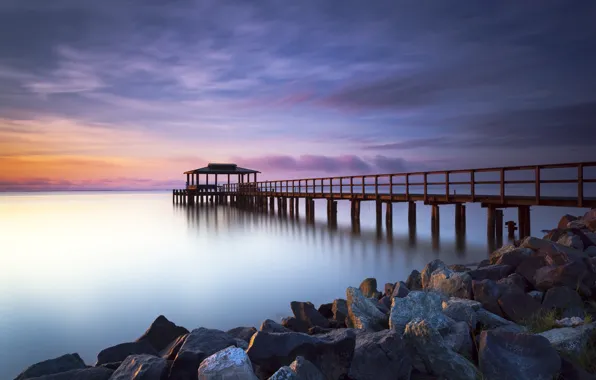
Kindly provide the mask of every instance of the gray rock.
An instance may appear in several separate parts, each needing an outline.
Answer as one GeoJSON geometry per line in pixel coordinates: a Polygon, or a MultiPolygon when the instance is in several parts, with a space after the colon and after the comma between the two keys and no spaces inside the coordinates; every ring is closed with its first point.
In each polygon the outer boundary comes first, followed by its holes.
{"type": "Polygon", "coordinates": [[[529,248],[535,251],[541,250],[542,252],[554,251],[561,252],[573,256],[581,255],[581,251],[561,244],[555,243],[551,241],[537,238],[533,237],[526,237],[520,246],[525,248],[529,248]]]}
{"type": "Polygon", "coordinates": [[[268,380],[298,380],[298,377],[295,372],[292,371],[290,367],[286,366],[282,366],[272,375],[270,376],[268,380]]]}
{"type": "Polygon", "coordinates": [[[457,322],[464,322],[471,329],[475,329],[477,324],[476,313],[471,306],[465,304],[460,302],[455,302],[447,305],[444,301],[443,306],[443,313],[452,319],[457,322]]]}
{"type": "Polygon", "coordinates": [[[390,283],[386,283],[384,287],[384,296],[386,296],[391,297],[393,293],[395,284],[390,283]]]}
{"type": "Polygon", "coordinates": [[[559,351],[574,356],[578,355],[586,344],[594,329],[596,329],[596,323],[592,323],[577,327],[568,327],[549,330],[538,334],[539,335],[547,339],[554,348],[559,351]]]}
{"type": "Polygon", "coordinates": [[[293,331],[272,320],[268,319],[264,320],[266,321],[263,321],[259,329],[260,331],[273,332],[289,332],[293,331]]]}
{"type": "Polygon", "coordinates": [[[367,278],[360,284],[359,289],[366,298],[370,298],[374,297],[377,292],[377,280],[374,278],[367,278]]]}
{"type": "Polygon", "coordinates": [[[271,333],[259,331],[253,337],[247,353],[252,362],[258,366],[260,371],[265,377],[270,376],[281,367],[289,365],[298,356],[302,356],[311,362],[329,379],[336,379],[347,375],[353,357],[355,345],[355,332],[350,329],[339,329],[324,335],[314,336],[298,333],[271,333]]]}
{"type": "Polygon", "coordinates": [[[238,339],[241,339],[249,343],[251,338],[257,331],[258,330],[254,327],[237,327],[227,331],[226,333],[231,336],[238,339]]]}
{"type": "Polygon", "coordinates": [[[293,301],[290,305],[295,318],[303,322],[307,325],[307,329],[314,326],[317,326],[325,328],[329,328],[329,322],[322,314],[317,311],[312,303],[308,302],[301,302],[293,301]]]}
{"type": "Polygon", "coordinates": [[[579,367],[574,363],[568,360],[561,356],[561,368],[559,376],[559,379],[564,380],[596,380],[596,375],[591,374],[579,367]]]}
{"type": "Polygon", "coordinates": [[[500,296],[498,303],[502,311],[504,316],[508,319],[518,323],[522,323],[530,318],[541,310],[541,305],[533,298],[517,288],[516,291],[510,291],[506,292],[500,296]]]}
{"type": "Polygon", "coordinates": [[[525,292],[529,291],[531,287],[529,282],[521,275],[517,273],[513,273],[508,276],[504,278],[497,281],[497,285],[498,285],[504,288],[509,288],[513,286],[518,287],[521,291],[525,292]]]}
{"type": "Polygon", "coordinates": [[[556,327],[574,327],[583,326],[585,322],[584,319],[577,317],[567,317],[561,319],[555,320],[555,323],[556,327]]]}
{"type": "Polygon", "coordinates": [[[535,280],[534,278],[536,273],[539,269],[548,265],[546,259],[542,256],[532,256],[521,263],[516,269],[516,273],[521,275],[531,284],[535,287],[535,280]]]}
{"type": "Polygon", "coordinates": [[[379,332],[365,333],[361,333],[356,336],[356,343],[353,360],[350,368],[349,377],[355,380],[365,380],[370,379],[381,380],[410,379],[410,375],[412,364],[411,358],[407,352],[405,343],[402,339],[401,334],[392,330],[385,330],[379,332]]]}
{"type": "Polygon", "coordinates": [[[393,297],[391,297],[383,296],[378,302],[382,304],[383,304],[384,308],[386,311],[387,314],[390,310],[392,303],[393,297]]]}
{"type": "MultiPolygon", "coordinates": [[[[109,380],[161,380],[166,373],[167,365],[167,361],[162,358],[150,355],[129,355],[112,375],[109,380]]],[[[194,374],[196,377],[196,369],[194,374]]]]}
{"type": "Polygon", "coordinates": [[[69,370],[69,371],[46,375],[28,379],[35,380],[108,380],[111,376],[115,370],[102,367],[92,367],[90,368],[69,370]]]}
{"type": "Polygon", "coordinates": [[[444,263],[439,259],[435,259],[427,264],[421,273],[421,284],[423,289],[427,289],[430,282],[431,276],[436,270],[440,269],[444,269],[450,271],[444,263]]]}
{"type": "Polygon", "coordinates": [[[575,261],[562,265],[554,265],[540,268],[536,273],[534,277],[535,283],[534,285],[537,290],[546,291],[552,287],[561,286],[565,286],[574,289],[578,289],[579,292],[589,297],[591,294],[590,286],[588,286],[583,282],[589,278],[588,273],[588,269],[584,263],[575,261]]]}
{"type": "Polygon", "coordinates": [[[511,266],[514,270],[524,261],[533,254],[534,251],[528,248],[516,248],[516,249],[504,253],[496,262],[497,265],[507,265],[511,266]]]}
{"type": "Polygon", "coordinates": [[[470,307],[471,308],[475,311],[479,310],[483,306],[480,302],[473,300],[454,297],[451,297],[447,300],[443,301],[442,305],[443,309],[444,309],[450,305],[455,304],[463,304],[470,307]]]}
{"type": "Polygon", "coordinates": [[[420,272],[416,270],[412,270],[406,281],[406,285],[407,287],[410,291],[417,290],[422,290],[421,274],[420,272]]]}
{"type": "Polygon", "coordinates": [[[394,298],[389,321],[390,328],[402,334],[407,324],[414,319],[422,319],[434,329],[439,330],[448,329],[455,321],[443,314],[442,307],[442,302],[447,299],[442,294],[434,292],[418,291],[411,291],[406,298],[394,298]]]}
{"type": "Polygon", "coordinates": [[[223,379],[236,380],[258,380],[257,376],[255,375],[249,358],[243,349],[235,347],[229,347],[206,358],[201,364],[198,369],[198,380],[219,380],[223,379]]]}
{"type": "Polygon", "coordinates": [[[390,304],[388,297],[384,297],[376,301],[373,297],[369,299],[376,304],[377,309],[385,314],[389,314],[390,308],[390,304]],[[387,306],[387,303],[389,303],[389,306],[387,306]]]}
{"type": "Polygon", "coordinates": [[[484,280],[480,281],[473,281],[472,284],[473,292],[474,296],[474,300],[481,303],[484,308],[494,314],[501,316],[503,315],[498,302],[499,297],[501,296],[502,288],[492,280],[484,280]]]}
{"type": "Polygon", "coordinates": [[[190,333],[186,328],[178,326],[169,320],[164,316],[160,314],[143,335],[136,340],[138,342],[145,341],[152,345],[157,352],[161,351],[167,347],[174,340],[181,336],[190,333]]]}
{"type": "Polygon", "coordinates": [[[170,373],[170,380],[185,380],[190,376],[197,373],[199,366],[204,359],[230,346],[236,346],[236,339],[222,331],[213,329],[199,328],[189,333],[189,335],[180,349],[172,365],[170,373]]]}
{"type": "Polygon", "coordinates": [[[561,312],[563,317],[579,317],[583,318],[585,314],[583,306],[583,301],[578,293],[574,290],[567,287],[555,287],[548,290],[545,294],[542,303],[542,308],[549,310],[557,310],[561,312]]]}
{"type": "Polygon", "coordinates": [[[325,380],[325,376],[321,372],[315,365],[301,356],[297,356],[295,360],[290,364],[290,368],[297,376],[299,380],[325,380]]]}
{"type": "Polygon", "coordinates": [[[484,267],[468,272],[471,278],[476,281],[488,280],[497,281],[508,276],[514,272],[515,268],[510,265],[492,265],[484,267]]]}
{"type": "Polygon", "coordinates": [[[527,294],[535,300],[540,303],[542,303],[544,295],[544,292],[543,292],[535,290],[527,293],[527,294]]]}
{"type": "Polygon", "coordinates": [[[149,342],[145,341],[136,342],[122,343],[105,349],[99,352],[95,366],[99,366],[106,363],[120,362],[130,355],[137,355],[144,354],[156,356],[160,356],[158,353],[149,342]]]}
{"type": "MultiPolygon", "coordinates": [[[[505,245],[498,249],[492,252],[489,256],[489,264],[494,265],[492,264],[496,264],[499,259],[506,253],[516,250],[518,248],[514,245],[510,244],[506,245],[505,245]]],[[[478,266],[481,267],[485,267],[485,265],[481,265],[483,266],[478,266]]]]}
{"type": "Polygon", "coordinates": [[[441,268],[436,270],[432,273],[429,281],[425,289],[440,292],[446,295],[461,298],[472,298],[472,279],[468,273],[460,272],[454,272],[447,268],[441,268]]]}
{"type": "Polygon", "coordinates": [[[378,331],[387,328],[388,318],[386,314],[380,311],[377,307],[378,303],[364,297],[360,290],[349,286],[346,291],[348,311],[348,317],[353,327],[370,331],[378,331]]]}
{"type": "Polygon", "coordinates": [[[58,373],[78,369],[82,369],[86,368],[86,365],[77,353],[67,354],[62,356],[37,363],[32,365],[19,374],[14,380],[20,380],[58,373]]]}
{"type": "Polygon", "coordinates": [[[451,380],[476,380],[482,377],[474,365],[467,359],[453,351],[445,341],[439,332],[430,325],[427,321],[417,319],[408,323],[405,329],[404,336],[406,340],[414,349],[416,353],[423,361],[428,373],[451,380]]]}
{"type": "Polygon", "coordinates": [[[457,322],[452,325],[448,333],[444,334],[444,343],[454,351],[458,353],[470,360],[472,360],[474,355],[474,345],[470,331],[469,325],[465,322],[457,322]]]}
{"type": "Polygon", "coordinates": [[[245,350],[248,348],[249,344],[245,340],[237,338],[234,338],[236,342],[236,347],[245,350]]]}
{"type": "Polygon", "coordinates": [[[472,270],[468,267],[464,265],[458,264],[453,264],[448,266],[448,268],[454,272],[467,272],[472,270]]]}
{"type": "Polygon", "coordinates": [[[400,281],[395,284],[393,292],[391,293],[391,297],[397,297],[402,298],[406,297],[409,293],[410,291],[407,286],[404,282],[400,281]]]}
{"type": "Polygon", "coordinates": [[[570,232],[568,232],[568,233],[560,237],[557,243],[574,249],[583,251],[584,249],[584,245],[582,239],[578,236],[570,232]]]}
{"type": "Polygon", "coordinates": [[[500,316],[490,312],[484,309],[479,309],[476,313],[477,320],[484,328],[489,329],[494,329],[503,326],[517,325],[513,322],[503,318],[500,316]]]}
{"type": "Polygon", "coordinates": [[[343,299],[336,299],[333,303],[332,309],[333,315],[333,319],[336,321],[340,322],[344,322],[348,316],[348,312],[347,301],[343,299]]]}
{"type": "Polygon", "coordinates": [[[480,334],[479,347],[479,366],[486,380],[514,379],[519,380],[553,380],[560,370],[561,362],[557,352],[546,339],[538,335],[513,333],[504,331],[484,331],[480,334]]]}

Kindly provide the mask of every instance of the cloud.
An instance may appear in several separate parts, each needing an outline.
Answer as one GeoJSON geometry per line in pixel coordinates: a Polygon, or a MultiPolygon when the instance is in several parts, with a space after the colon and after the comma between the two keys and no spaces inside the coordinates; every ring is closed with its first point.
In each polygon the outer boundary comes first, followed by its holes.
{"type": "Polygon", "coordinates": [[[19,191],[61,191],[84,190],[90,191],[95,190],[164,190],[176,188],[181,188],[185,185],[183,180],[158,180],[143,178],[106,178],[90,180],[69,180],[45,178],[29,178],[31,179],[0,180],[0,191],[6,192],[19,191]]]}

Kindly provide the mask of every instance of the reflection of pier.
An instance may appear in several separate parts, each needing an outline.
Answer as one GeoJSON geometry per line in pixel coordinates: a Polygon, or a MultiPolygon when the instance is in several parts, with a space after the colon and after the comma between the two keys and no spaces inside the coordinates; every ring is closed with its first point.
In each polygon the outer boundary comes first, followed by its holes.
{"type": "Polygon", "coordinates": [[[381,228],[384,211],[387,230],[392,228],[393,202],[408,202],[408,220],[410,225],[416,225],[416,203],[421,202],[432,207],[431,224],[434,238],[433,245],[438,250],[440,229],[439,221],[440,205],[454,204],[456,209],[454,222],[459,235],[464,235],[466,227],[466,203],[480,203],[487,211],[487,235],[490,246],[501,245],[503,233],[503,208],[514,207],[518,209],[518,223],[519,237],[530,236],[530,206],[596,207],[596,198],[584,196],[585,186],[596,183],[596,178],[587,178],[585,168],[596,168],[596,161],[565,164],[404,173],[322,178],[315,178],[257,182],[257,171],[238,167],[234,164],[210,164],[206,167],[185,172],[187,176],[187,185],[185,189],[173,191],[173,202],[191,205],[208,203],[219,204],[231,203],[240,208],[277,211],[281,215],[299,216],[300,198],[303,202],[306,220],[312,223],[315,219],[314,199],[323,199],[327,201],[327,217],[330,227],[337,225],[337,202],[346,200],[351,202],[351,216],[353,233],[359,233],[360,211],[362,201],[375,201],[377,226],[381,228]],[[572,185],[577,196],[566,196],[562,194],[544,196],[544,186],[563,184],[572,185]],[[511,187],[530,185],[533,195],[514,194],[511,187]],[[556,170],[568,170],[567,179],[561,179],[556,170]],[[227,182],[222,185],[218,182],[218,176],[227,175],[227,182]],[[230,183],[230,176],[237,177],[237,183],[230,183]],[[198,180],[201,175],[206,176],[203,184],[198,180]],[[214,183],[209,183],[209,175],[214,176],[214,183]]]}

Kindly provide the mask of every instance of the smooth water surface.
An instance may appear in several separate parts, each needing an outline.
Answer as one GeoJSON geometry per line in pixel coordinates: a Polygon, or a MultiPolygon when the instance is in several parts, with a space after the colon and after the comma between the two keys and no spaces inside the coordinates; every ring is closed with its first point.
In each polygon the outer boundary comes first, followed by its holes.
{"type": "MultiPolygon", "coordinates": [[[[246,211],[227,206],[191,208],[173,204],[170,192],[72,193],[5,194],[0,196],[0,379],[11,379],[28,365],[70,352],[77,352],[90,364],[94,364],[98,351],[109,346],[136,339],[160,313],[188,329],[203,327],[226,329],[242,325],[257,327],[266,318],[277,320],[291,314],[289,303],[294,300],[313,302],[316,306],[345,296],[346,286],[357,286],[365,277],[376,277],[381,290],[384,283],[404,280],[412,269],[422,269],[428,261],[438,257],[449,264],[477,262],[487,257],[486,214],[478,205],[468,205],[466,235],[456,240],[453,206],[441,206],[441,234],[432,237],[430,230],[430,208],[419,204],[416,230],[408,230],[407,205],[394,204],[393,233],[375,228],[374,203],[363,203],[360,231],[354,233],[349,221],[349,202],[340,202],[337,228],[327,226],[324,201],[317,201],[316,224],[304,222],[304,202],[300,204],[300,219],[246,211]]],[[[537,208],[532,209],[532,234],[541,236],[540,230],[554,227],[562,213],[583,214],[581,209],[537,208]]],[[[515,209],[505,210],[505,220],[517,220],[515,209]]]]}

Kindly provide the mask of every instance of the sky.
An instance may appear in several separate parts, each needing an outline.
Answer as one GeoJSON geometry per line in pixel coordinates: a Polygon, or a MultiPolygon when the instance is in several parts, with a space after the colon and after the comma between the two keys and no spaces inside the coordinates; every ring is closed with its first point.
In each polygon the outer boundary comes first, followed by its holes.
{"type": "Polygon", "coordinates": [[[586,161],[596,161],[596,1],[407,1],[305,0],[299,1],[155,0],[0,0],[0,191],[78,189],[168,189],[184,184],[184,171],[204,166],[209,162],[231,162],[262,171],[261,179],[276,179],[586,161]]]}

